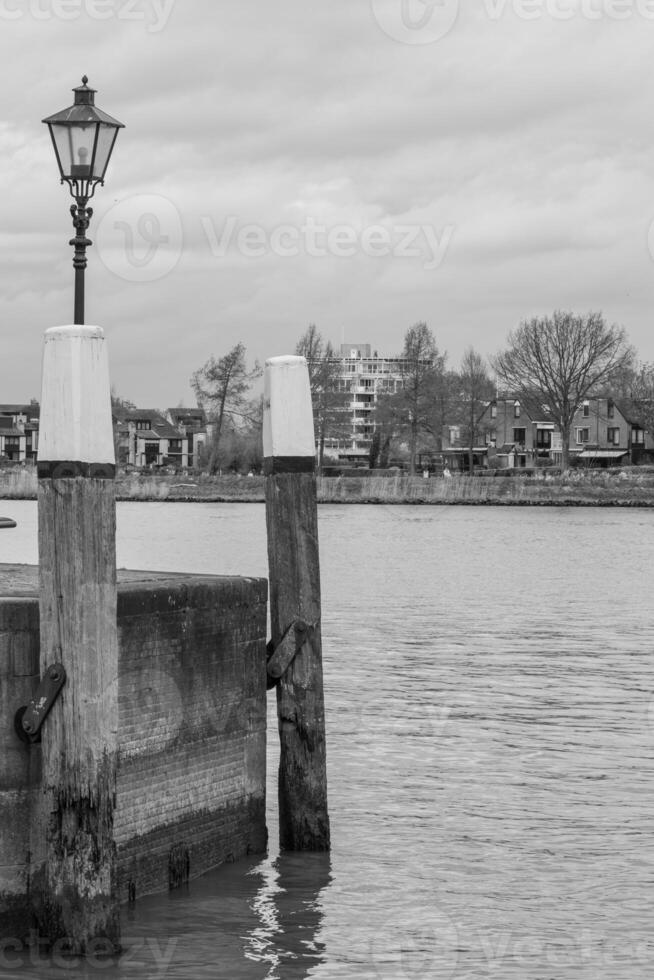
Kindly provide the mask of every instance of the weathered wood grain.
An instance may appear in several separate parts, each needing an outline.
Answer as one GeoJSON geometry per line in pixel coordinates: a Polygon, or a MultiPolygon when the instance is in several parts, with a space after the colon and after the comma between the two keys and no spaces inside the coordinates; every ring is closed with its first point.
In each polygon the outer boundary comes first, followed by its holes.
{"type": "Polygon", "coordinates": [[[320,574],[315,475],[308,473],[277,473],[266,478],[266,516],[267,520],[271,623],[273,644],[277,645],[287,628],[297,619],[302,619],[314,628],[301,650],[280,680],[276,690],[280,741],[279,788],[280,847],[286,850],[329,850],[330,832],[327,800],[326,747],[322,660],[320,574]]]}
{"type": "Polygon", "coordinates": [[[63,662],[68,679],[43,728],[41,819],[37,835],[42,835],[42,851],[31,889],[40,929],[51,941],[60,941],[78,955],[98,950],[98,944],[117,949],[121,935],[116,897],[116,851],[113,834],[117,757],[117,682],[118,660],[116,614],[115,497],[113,480],[74,478],[39,480],[39,587],[41,675],[52,662],[63,662]]]}

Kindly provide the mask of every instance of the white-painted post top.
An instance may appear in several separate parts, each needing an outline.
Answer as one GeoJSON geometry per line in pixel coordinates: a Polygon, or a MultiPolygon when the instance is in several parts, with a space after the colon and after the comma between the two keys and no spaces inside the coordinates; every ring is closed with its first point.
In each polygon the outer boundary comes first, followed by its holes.
{"type": "Polygon", "coordinates": [[[81,325],[69,325],[51,328],[45,331],[38,460],[52,462],[67,461],[115,465],[108,356],[103,330],[99,326],[81,325]]]}
{"type": "Polygon", "coordinates": [[[315,443],[309,374],[306,360],[303,356],[283,355],[265,361],[264,386],[263,452],[265,459],[309,457],[315,458],[315,443]]]}

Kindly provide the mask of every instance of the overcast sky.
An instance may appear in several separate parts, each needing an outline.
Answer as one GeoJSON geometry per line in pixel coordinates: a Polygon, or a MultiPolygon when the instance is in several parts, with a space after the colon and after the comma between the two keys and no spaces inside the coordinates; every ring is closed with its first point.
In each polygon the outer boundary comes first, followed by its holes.
{"type": "Polygon", "coordinates": [[[557,309],[598,310],[625,328],[643,360],[654,360],[651,314],[654,296],[654,153],[654,0],[483,0],[465,5],[449,0],[0,0],[2,263],[0,267],[0,403],[39,397],[43,330],[72,320],[73,276],[68,190],[61,185],[43,117],[69,105],[82,75],[87,72],[99,106],[126,124],[118,140],[104,186],[95,195],[87,276],[87,320],[106,329],[114,387],[123,396],[150,408],[194,404],[188,378],[211,355],[220,356],[242,340],[250,361],[290,352],[311,321],[333,342],[368,342],[381,353],[399,353],[407,326],[425,319],[454,367],[468,344],[491,355],[521,319],[557,309]]]}

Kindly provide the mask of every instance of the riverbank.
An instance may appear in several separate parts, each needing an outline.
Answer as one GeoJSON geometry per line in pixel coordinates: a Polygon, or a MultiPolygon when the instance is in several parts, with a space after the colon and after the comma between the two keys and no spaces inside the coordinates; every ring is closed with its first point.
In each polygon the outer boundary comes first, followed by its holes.
{"type": "MultiPolygon", "coordinates": [[[[320,503],[340,503],[454,505],[576,506],[654,507],[654,468],[639,467],[622,470],[572,470],[563,475],[551,476],[544,470],[543,475],[453,476],[449,479],[412,477],[402,474],[381,477],[363,476],[322,477],[318,479],[318,499],[320,503]]],[[[212,476],[201,474],[176,478],[168,475],[131,473],[117,477],[116,498],[123,501],[260,502],[264,501],[264,478],[260,476],[212,476]]],[[[17,468],[0,472],[0,499],[36,499],[37,481],[34,469],[17,468]]]]}

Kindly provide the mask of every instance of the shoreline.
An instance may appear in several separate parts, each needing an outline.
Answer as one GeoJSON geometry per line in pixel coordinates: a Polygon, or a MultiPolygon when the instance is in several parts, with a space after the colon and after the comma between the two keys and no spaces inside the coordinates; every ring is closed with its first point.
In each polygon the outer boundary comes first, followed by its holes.
{"type": "MultiPolygon", "coordinates": [[[[406,475],[317,477],[318,503],[379,505],[462,506],[609,507],[654,508],[654,468],[640,467],[620,471],[606,470],[573,471],[561,476],[524,476],[519,473],[497,477],[456,475],[449,479],[412,477],[406,475]]],[[[264,476],[210,476],[203,474],[177,482],[173,476],[156,474],[119,475],[116,481],[116,501],[123,502],[229,503],[264,503],[264,476]]],[[[37,479],[34,469],[17,468],[0,472],[0,500],[37,499],[37,479]]]]}

